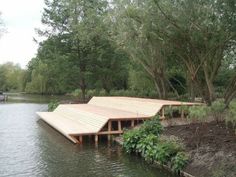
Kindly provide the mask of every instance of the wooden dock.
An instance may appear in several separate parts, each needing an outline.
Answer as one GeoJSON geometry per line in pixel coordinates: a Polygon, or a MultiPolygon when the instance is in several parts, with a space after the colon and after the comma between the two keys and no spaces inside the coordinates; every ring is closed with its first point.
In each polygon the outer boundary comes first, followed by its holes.
{"type": "Polygon", "coordinates": [[[86,104],[66,104],[60,105],[52,112],[37,112],[41,119],[57,130],[74,143],[82,143],[84,136],[94,136],[95,142],[98,142],[99,136],[103,135],[107,135],[108,139],[110,139],[111,135],[122,134],[123,132],[123,128],[128,128],[133,127],[138,124],[158,114],[163,118],[165,118],[165,106],[182,106],[184,105],[189,106],[199,104],[197,103],[191,103],[174,101],[151,99],[138,98],[124,97],[94,97],[86,104]]]}

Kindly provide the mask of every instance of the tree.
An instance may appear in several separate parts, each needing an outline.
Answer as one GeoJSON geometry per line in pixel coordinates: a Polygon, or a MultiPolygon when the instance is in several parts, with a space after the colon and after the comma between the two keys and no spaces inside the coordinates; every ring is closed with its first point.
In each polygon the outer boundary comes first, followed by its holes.
{"type": "Polygon", "coordinates": [[[173,49],[179,60],[186,68],[188,72],[187,73],[190,83],[192,97],[195,97],[194,91],[200,91],[198,94],[202,95],[205,99],[206,102],[210,104],[215,98],[215,92],[213,83],[217,75],[223,59],[223,53],[229,43],[235,36],[235,32],[229,29],[229,25],[220,14],[222,14],[220,6],[225,2],[217,1],[205,1],[199,0],[195,1],[187,0],[178,3],[178,1],[159,1],[155,0],[156,5],[163,16],[169,23],[168,31],[162,31],[168,36],[171,43],[173,43],[173,49]]]}
{"type": "Polygon", "coordinates": [[[165,23],[159,17],[159,12],[155,9],[152,1],[145,1],[145,3],[142,3],[138,0],[134,1],[124,1],[118,2],[114,1],[115,6],[113,10],[115,15],[111,17],[111,21],[114,21],[114,17],[118,27],[118,29],[115,29],[116,38],[118,45],[122,47],[129,55],[133,60],[141,65],[152,80],[155,86],[157,92],[160,98],[166,98],[168,89],[170,87],[175,90],[172,86],[168,79],[167,75],[167,71],[166,64],[168,61],[168,45],[164,39],[164,36],[159,32],[159,28],[165,29],[165,23]],[[124,2],[126,3],[124,6],[124,2]]]}
{"type": "Polygon", "coordinates": [[[22,84],[21,86],[22,78],[24,73],[24,69],[23,71],[18,64],[14,64],[10,62],[0,65],[0,90],[5,91],[22,91],[22,84]]]}

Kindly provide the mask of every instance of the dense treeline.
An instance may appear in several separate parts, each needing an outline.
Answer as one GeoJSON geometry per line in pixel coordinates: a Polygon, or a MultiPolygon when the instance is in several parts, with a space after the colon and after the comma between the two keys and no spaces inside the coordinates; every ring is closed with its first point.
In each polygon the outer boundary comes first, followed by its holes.
{"type": "Polygon", "coordinates": [[[105,0],[93,0],[89,1],[83,0],[45,0],[46,5],[41,19],[46,28],[38,30],[38,34],[46,39],[40,43],[37,56],[29,62],[23,86],[26,92],[47,94],[56,93],[67,93],[80,88],[83,100],[86,95],[86,91],[90,89],[103,90],[108,94],[114,90],[129,90],[144,96],[153,96],[166,99],[171,97],[180,98],[185,97],[192,100],[196,97],[200,97],[209,104],[218,97],[224,97],[227,105],[235,97],[236,93],[236,34],[236,2],[232,0],[180,0],[148,0],[144,1],[136,0],[109,1],[105,0]]]}
{"type": "Polygon", "coordinates": [[[1,65],[0,66],[0,91],[22,91],[24,86],[23,86],[22,82],[24,78],[24,72],[19,65],[9,62],[1,65]]]}

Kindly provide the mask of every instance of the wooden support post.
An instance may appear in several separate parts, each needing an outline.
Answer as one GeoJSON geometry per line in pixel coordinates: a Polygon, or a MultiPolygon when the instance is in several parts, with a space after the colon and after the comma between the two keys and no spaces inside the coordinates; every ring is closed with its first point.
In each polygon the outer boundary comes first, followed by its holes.
{"type": "Polygon", "coordinates": [[[99,143],[98,142],[98,135],[95,135],[95,144],[99,143]]]}
{"type": "Polygon", "coordinates": [[[131,120],[131,127],[134,127],[135,123],[134,120],[131,120]]]}
{"type": "Polygon", "coordinates": [[[162,110],[162,114],[161,118],[164,119],[165,117],[165,110],[163,106],[162,110]]]}
{"type": "Polygon", "coordinates": [[[122,131],[121,122],[122,121],[118,121],[118,131],[122,131]]]}
{"type": "Polygon", "coordinates": [[[183,120],[184,116],[184,111],[185,110],[181,109],[181,117],[183,120]]]}
{"type": "Polygon", "coordinates": [[[110,133],[112,129],[112,122],[111,121],[112,120],[108,121],[108,130],[109,134],[107,136],[109,142],[111,140],[111,136],[110,133]]]}
{"type": "Polygon", "coordinates": [[[79,142],[82,143],[83,141],[83,136],[81,134],[79,137],[79,142]]]}

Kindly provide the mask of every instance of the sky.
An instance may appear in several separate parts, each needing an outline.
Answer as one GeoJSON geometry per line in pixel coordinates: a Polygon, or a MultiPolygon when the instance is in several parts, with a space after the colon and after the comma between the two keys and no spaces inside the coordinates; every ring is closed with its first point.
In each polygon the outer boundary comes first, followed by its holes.
{"type": "Polygon", "coordinates": [[[1,17],[4,23],[5,31],[0,38],[0,64],[10,61],[16,63],[20,64],[21,68],[25,68],[30,59],[34,57],[37,51],[38,44],[33,41],[34,36],[37,40],[37,35],[34,28],[41,28],[41,18],[44,5],[44,0],[0,0],[0,12],[2,13],[1,17]]]}

